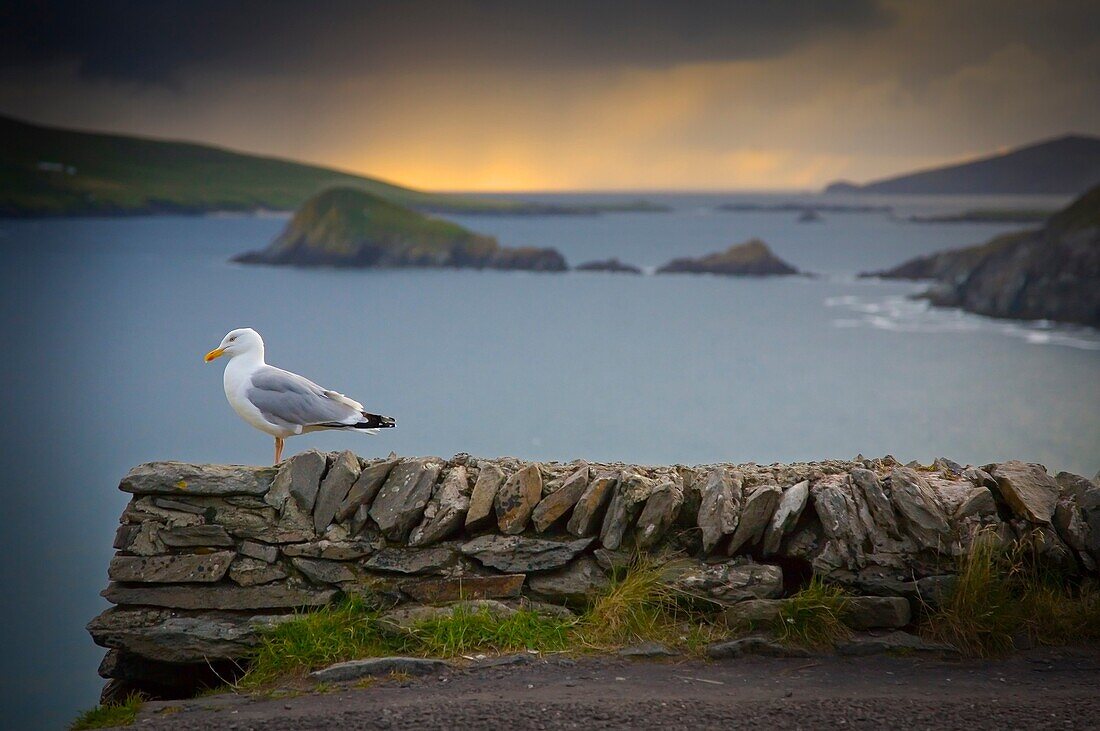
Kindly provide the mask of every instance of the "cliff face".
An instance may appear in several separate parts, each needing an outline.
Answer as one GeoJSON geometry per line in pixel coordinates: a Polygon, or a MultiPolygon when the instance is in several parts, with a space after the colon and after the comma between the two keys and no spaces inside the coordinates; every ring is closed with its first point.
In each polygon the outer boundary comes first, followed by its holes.
{"type": "Polygon", "coordinates": [[[334,188],[313,197],[301,206],[280,236],[266,250],[240,255],[235,260],[245,263],[279,264],[304,266],[323,265],[354,267],[461,267],[561,271],[567,268],[563,257],[553,249],[508,249],[500,247],[494,238],[477,234],[453,223],[429,217],[354,188],[334,188]]]}
{"type": "Polygon", "coordinates": [[[793,275],[799,273],[794,267],[777,257],[763,241],[753,239],[744,243],[732,246],[725,251],[709,254],[699,258],[680,258],[672,260],[658,269],[657,274],[672,273],[708,273],[724,275],[753,275],[757,276],[776,275],[793,275]]]}
{"type": "Polygon", "coordinates": [[[936,305],[957,307],[988,316],[1018,319],[1041,319],[1100,326],[1100,186],[1097,186],[1062,211],[1051,217],[1042,229],[1004,235],[981,245],[910,260],[895,268],[869,275],[892,279],[932,279],[937,283],[923,295],[936,305]]]}
{"type": "MultiPolygon", "coordinates": [[[[1066,572],[1095,572],[1100,555],[1100,486],[1074,475],[1049,476],[1041,466],[1012,462],[968,469],[941,458],[932,467],[902,466],[891,458],[770,465],[644,466],[593,462],[543,463],[469,457],[361,459],[352,453],[324,454],[310,450],[271,468],[161,462],[135,466],[119,485],[134,496],[121,517],[104,597],[114,605],[87,625],[95,642],[109,650],[99,672],[110,680],[104,697],[119,698],[136,689],[161,698],[188,695],[217,674],[232,678],[268,628],[347,595],[363,597],[396,625],[407,625],[429,605],[475,600],[556,613],[581,606],[639,551],[658,561],[677,556],[662,569],[669,585],[721,609],[749,600],[775,599],[798,588],[812,574],[866,595],[933,601],[950,582],[957,556],[983,527],[1003,542],[1038,534],[1037,552],[1066,572]]],[[[907,625],[910,614],[904,600],[900,610],[888,626],[907,625]]]]}

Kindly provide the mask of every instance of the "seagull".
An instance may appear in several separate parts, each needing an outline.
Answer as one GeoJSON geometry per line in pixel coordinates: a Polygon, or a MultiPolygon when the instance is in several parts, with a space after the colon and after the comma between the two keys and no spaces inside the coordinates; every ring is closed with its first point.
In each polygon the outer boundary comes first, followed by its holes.
{"type": "Polygon", "coordinates": [[[204,362],[210,362],[224,355],[230,357],[224,372],[223,383],[227,400],[239,416],[255,428],[273,436],[275,441],[275,464],[280,463],[285,437],[321,430],[352,430],[375,435],[379,429],[396,427],[396,422],[392,418],[366,412],[362,404],[335,391],[326,389],[300,375],[266,364],[264,359],[265,347],[260,334],[251,328],[238,328],[226,334],[219,346],[205,355],[204,362]]]}

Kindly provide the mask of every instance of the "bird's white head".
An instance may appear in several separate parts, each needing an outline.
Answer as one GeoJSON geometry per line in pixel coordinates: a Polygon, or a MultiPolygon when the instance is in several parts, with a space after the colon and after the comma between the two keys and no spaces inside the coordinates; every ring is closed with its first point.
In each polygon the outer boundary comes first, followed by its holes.
{"type": "Polygon", "coordinates": [[[249,354],[257,354],[262,358],[264,351],[264,343],[259,333],[250,328],[239,328],[231,331],[225,335],[219,346],[205,355],[204,359],[207,363],[226,354],[231,359],[238,356],[249,354]]]}

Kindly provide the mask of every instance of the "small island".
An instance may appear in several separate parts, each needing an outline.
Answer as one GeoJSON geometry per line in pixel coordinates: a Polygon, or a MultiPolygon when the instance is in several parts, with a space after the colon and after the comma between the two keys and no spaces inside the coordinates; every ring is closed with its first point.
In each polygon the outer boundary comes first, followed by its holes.
{"type": "Polygon", "coordinates": [[[611,258],[606,260],[592,261],[580,264],[576,268],[577,271],[590,271],[633,274],[637,275],[643,273],[640,268],[630,264],[621,262],[618,258],[611,258]]]}
{"type": "Polygon", "coordinates": [[[914,223],[1042,223],[1057,211],[1042,209],[971,209],[958,213],[934,215],[910,215],[907,220],[914,223]]]}
{"type": "Polygon", "coordinates": [[[775,255],[765,243],[757,238],[743,243],[732,246],[726,251],[709,254],[699,258],[676,258],[656,270],[658,274],[676,273],[763,276],[798,275],[799,271],[775,255]]]}
{"type": "Polygon", "coordinates": [[[889,270],[861,274],[865,277],[908,280],[932,280],[936,283],[920,296],[938,306],[953,307],[992,317],[1031,320],[1041,319],[1100,327],[1100,186],[1096,186],[1066,208],[1052,216],[1042,228],[997,236],[985,244],[915,258],[889,270]]]}
{"type": "Polygon", "coordinates": [[[249,264],[375,268],[421,267],[428,268],[466,268],[560,272],[568,269],[564,256],[552,248],[506,248],[499,245],[495,238],[475,233],[453,223],[430,217],[355,188],[340,187],[327,190],[309,199],[300,207],[279,237],[264,250],[240,254],[233,261],[249,264]]]}

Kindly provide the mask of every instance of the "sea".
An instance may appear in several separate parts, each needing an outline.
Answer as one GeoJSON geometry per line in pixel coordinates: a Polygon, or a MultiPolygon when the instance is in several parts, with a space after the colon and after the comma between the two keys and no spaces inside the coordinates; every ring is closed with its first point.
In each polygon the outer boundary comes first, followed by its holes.
{"type": "Polygon", "coordinates": [[[890,206],[890,210],[824,212],[820,222],[800,223],[798,212],[766,208],[815,198],[797,194],[627,194],[525,195],[545,203],[588,204],[643,199],[671,207],[667,212],[588,215],[447,216],[508,246],[555,246],[571,264],[614,257],[643,268],[643,276],[593,272],[545,273],[444,270],[369,271],[259,267],[230,263],[233,254],[266,246],[288,221],[281,214],[0,220],[0,331],[3,341],[0,435],[0,584],[6,596],[0,620],[0,727],[63,728],[79,710],[95,705],[102,682],[95,672],[104,652],[92,643],[83,625],[108,605],[101,597],[114,531],[127,498],[116,486],[131,465],[153,460],[268,464],[274,443],[234,415],[222,394],[222,363],[201,360],[229,329],[250,325],[264,335],[269,362],[303,374],[397,420],[398,427],[376,437],[325,432],[291,439],[287,451],[353,449],[360,454],[515,456],[535,460],[618,460],[643,464],[783,461],[892,455],[904,462],[945,456],[965,464],[1018,458],[1092,477],[1100,467],[1100,332],[1084,328],[998,320],[930,307],[912,297],[922,285],[857,277],[919,255],[981,242],[1021,224],[913,223],[908,217],[993,208],[1058,208],[1065,199],[859,198],[856,203],[890,206]],[[751,238],[761,238],[782,258],[813,277],[751,278],[653,274],[654,269],[674,257],[703,255],[751,238]],[[765,210],[722,211],[727,202],[765,210]]]}

